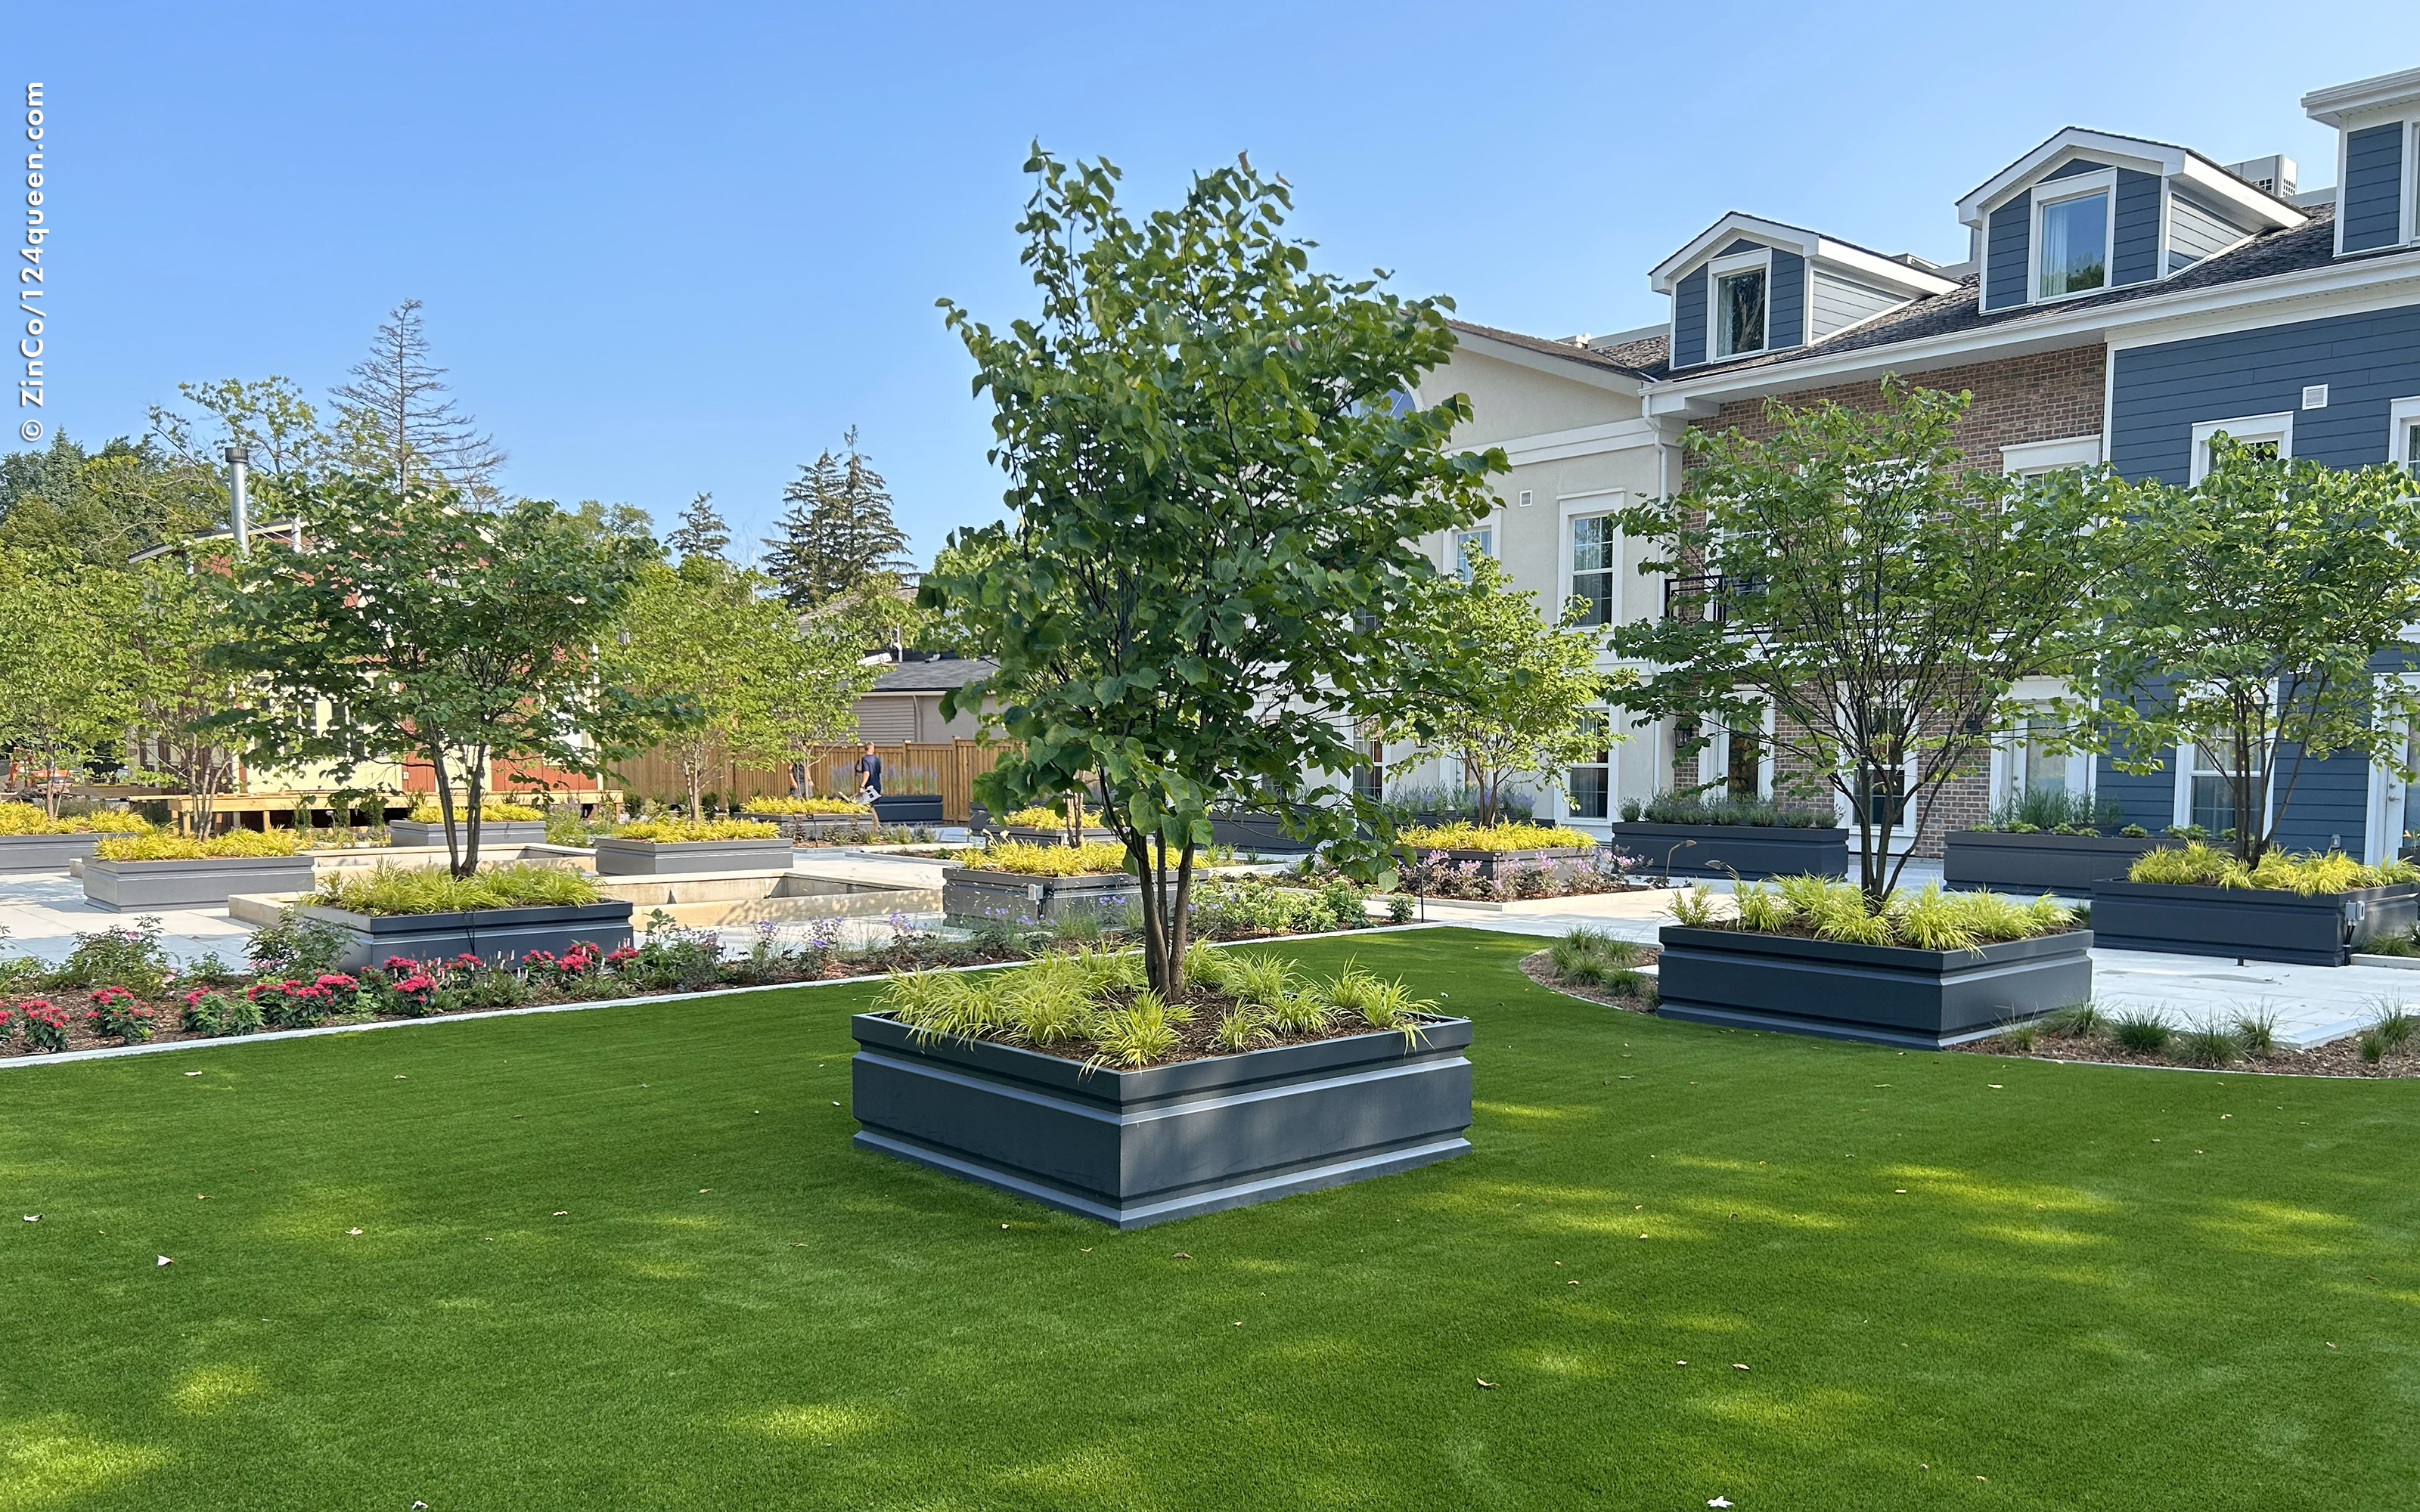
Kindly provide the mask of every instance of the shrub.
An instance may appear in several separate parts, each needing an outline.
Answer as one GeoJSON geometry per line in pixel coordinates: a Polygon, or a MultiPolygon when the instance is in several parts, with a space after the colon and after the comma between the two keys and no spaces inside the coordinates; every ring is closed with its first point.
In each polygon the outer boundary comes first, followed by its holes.
{"type": "Polygon", "coordinates": [[[327,988],[296,980],[271,980],[255,983],[243,995],[256,1008],[267,1026],[280,1029],[317,1026],[337,1012],[333,994],[327,988]]]}
{"type": "MultiPolygon", "coordinates": [[[[492,822],[521,822],[541,820],[549,817],[545,810],[535,806],[505,800],[485,800],[480,805],[479,815],[483,824],[492,822]]],[[[442,810],[433,799],[416,802],[410,815],[411,821],[424,824],[437,824],[442,821],[442,810]]],[[[457,804],[456,811],[458,823],[467,816],[467,804],[457,804]]]]}
{"type": "Polygon", "coordinates": [[[307,980],[333,970],[349,944],[349,935],[333,924],[304,917],[300,905],[290,904],[284,908],[275,923],[256,931],[247,944],[247,955],[256,971],[307,980]]]}
{"type": "Polygon", "coordinates": [[[2174,1028],[2160,1015],[2144,1011],[2130,1011],[2116,1017],[2111,1023],[2111,1030],[2118,1043],[2125,1049],[2139,1053],[2154,1053],[2164,1049],[2174,1037],[2174,1028]]]}
{"type": "Polygon", "coordinates": [[[205,987],[186,993],[179,1022],[183,1029],[214,1037],[225,1037],[254,1033],[263,1027],[263,1019],[256,1003],[249,998],[205,987]]]}
{"type": "Polygon", "coordinates": [[[132,927],[116,927],[73,936],[75,942],[66,961],[50,976],[54,985],[87,988],[116,987],[148,997],[160,995],[174,970],[174,963],[160,943],[161,920],[155,916],[141,916],[132,927]]]}
{"type": "Polygon", "coordinates": [[[1123,846],[1107,843],[1090,843],[1077,846],[1004,841],[997,842],[969,856],[966,864],[978,869],[1024,875],[1061,877],[1118,874],[1126,871],[1126,854],[1123,846]]]}
{"type": "Polygon", "coordinates": [[[23,1033],[30,1048],[36,1051],[58,1052],[67,1049],[70,1015],[68,1010],[54,1005],[46,999],[36,998],[18,1002],[16,1011],[23,1033]]]}
{"type": "Polygon", "coordinates": [[[2093,834],[2117,827],[2122,821],[2122,806],[2113,797],[2030,788],[2022,795],[1995,806],[1981,828],[2017,833],[2049,831],[2069,834],[2093,834]]]}
{"type": "Polygon", "coordinates": [[[617,838],[652,841],[658,843],[678,843],[733,840],[768,839],[779,837],[779,826],[771,822],[740,820],[654,819],[624,825],[615,832],[617,838]]]}
{"type": "Polygon", "coordinates": [[[1409,895],[1398,893],[1387,898],[1388,918],[1390,923],[1398,925],[1409,923],[1414,920],[1417,908],[1416,899],[1409,895]]]}
{"type": "Polygon", "coordinates": [[[155,1026],[155,1012],[132,993],[121,987],[103,987],[95,993],[85,1018],[93,1032],[101,1037],[120,1039],[130,1043],[146,1041],[152,1038],[155,1026]]]}
{"type": "Polygon", "coordinates": [[[235,829],[207,839],[163,834],[130,835],[100,841],[95,849],[101,858],[124,861],[172,860],[249,856],[284,856],[296,855],[302,848],[301,839],[293,831],[235,829]]]}
{"type": "Polygon", "coordinates": [[[849,799],[834,797],[795,797],[783,795],[752,797],[742,804],[743,812],[791,815],[815,815],[822,814],[870,817],[873,811],[870,806],[849,799]]]}
{"type": "Polygon", "coordinates": [[[1771,827],[1828,827],[1838,823],[1835,814],[1820,809],[1730,795],[1669,792],[1656,795],[1642,805],[1632,799],[1623,803],[1624,821],[1664,824],[1771,827]]]}
{"type": "Polygon", "coordinates": [[[598,902],[603,895],[593,876],[564,868],[534,863],[520,863],[482,871],[468,878],[455,878],[443,868],[399,868],[381,864],[366,873],[338,874],[308,898],[312,904],[357,914],[383,917],[539,906],[575,906],[598,902]]]}
{"type": "Polygon", "coordinates": [[[151,827],[138,816],[126,811],[102,810],[52,819],[39,805],[22,802],[0,802],[0,836],[44,835],[85,833],[145,833],[151,827]]]}
{"type": "Polygon", "coordinates": [[[1572,829],[1530,824],[1500,824],[1485,827],[1470,822],[1458,821],[1450,824],[1411,827],[1399,833],[1400,844],[1409,849],[1471,850],[1492,852],[1557,848],[1594,848],[1595,838],[1572,829]]]}

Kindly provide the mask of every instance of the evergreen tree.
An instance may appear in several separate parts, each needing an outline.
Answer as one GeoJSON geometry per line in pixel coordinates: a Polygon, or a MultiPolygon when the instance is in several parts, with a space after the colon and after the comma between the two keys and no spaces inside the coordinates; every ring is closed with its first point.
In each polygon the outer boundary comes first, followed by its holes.
{"type": "Polygon", "coordinates": [[[667,545],[685,561],[693,557],[728,563],[726,552],[731,541],[728,525],[712,507],[710,491],[696,496],[681,516],[679,527],[668,537],[667,545]]]}
{"type": "Polygon", "coordinates": [[[416,299],[399,304],[380,327],[370,355],[350,370],[354,380],[331,391],[337,403],[343,459],[353,471],[382,480],[400,492],[418,485],[458,488],[477,502],[491,503],[501,496],[493,479],[505,458],[489,437],[478,431],[474,418],[457,410],[441,376],[447,370],[431,363],[416,299]]]}
{"type": "Polygon", "coordinates": [[[886,482],[858,449],[854,426],[844,436],[845,458],[825,451],[783,490],[786,509],[778,523],[779,535],[768,538],[767,570],[781,585],[784,598],[796,609],[814,609],[853,591],[874,576],[908,570],[912,564],[905,554],[907,537],[894,521],[886,482]]]}

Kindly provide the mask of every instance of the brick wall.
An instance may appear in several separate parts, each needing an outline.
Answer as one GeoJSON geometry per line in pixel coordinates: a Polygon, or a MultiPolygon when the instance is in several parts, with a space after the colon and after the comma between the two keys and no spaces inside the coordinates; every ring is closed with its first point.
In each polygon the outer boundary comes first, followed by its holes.
{"type": "MultiPolygon", "coordinates": [[[[1999,471],[2003,446],[2099,434],[2102,427],[2106,349],[2095,345],[2001,359],[1988,363],[1916,375],[1906,380],[1913,386],[1972,395],[1969,406],[1956,429],[1954,440],[1971,466],[1999,471]]],[[[1760,397],[1728,402],[1714,418],[1692,423],[1696,428],[1738,431],[1753,439],[1766,439],[1776,432],[1760,397]]],[[[1869,380],[1778,396],[1789,405],[1806,408],[1826,400],[1854,408],[1869,408],[1877,402],[1880,381],[1869,380]]]]}

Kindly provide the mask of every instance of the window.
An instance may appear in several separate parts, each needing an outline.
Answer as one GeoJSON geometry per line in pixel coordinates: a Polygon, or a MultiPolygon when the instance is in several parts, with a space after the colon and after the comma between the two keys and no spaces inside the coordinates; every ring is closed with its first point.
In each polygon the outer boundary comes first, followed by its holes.
{"type": "Polygon", "coordinates": [[[2018,772],[2021,785],[2018,792],[2065,795],[2069,790],[2069,759],[2066,753],[2054,748],[2063,733],[2058,720],[2044,713],[2028,717],[2023,733],[2018,772]]]}
{"type": "Polygon", "coordinates": [[[2102,288],[2106,285],[2110,229],[2109,194],[2104,189],[2040,204],[2037,224],[2037,299],[2055,299],[2102,288]]]}
{"type": "Polygon", "coordinates": [[[1733,730],[1725,733],[1725,766],[1724,780],[1726,792],[1732,797],[1752,800],[1759,796],[1761,744],[1759,732],[1733,730]]]}
{"type": "Polygon", "coordinates": [[[2200,825],[2214,839],[2241,827],[2233,793],[2232,775],[2223,755],[2196,743],[2192,747],[2185,764],[2189,808],[2184,823],[2200,825]]]}
{"type": "Polygon", "coordinates": [[[1576,517],[1572,523],[1571,595],[1586,601],[1582,623],[1592,627],[1609,625],[1615,622],[1615,579],[1618,549],[1615,521],[1611,516],[1576,517]]]}
{"type": "Polygon", "coordinates": [[[1717,276],[1714,304],[1715,354],[1718,358],[1762,351],[1766,342],[1767,270],[1759,266],[1717,276]]]}
{"type": "Polygon", "coordinates": [[[1612,748],[1609,710],[1590,710],[1581,714],[1580,726],[1596,739],[1598,748],[1590,752],[1587,761],[1571,768],[1568,776],[1569,802],[1568,818],[1583,820],[1606,820],[1611,816],[1612,748]]]}
{"type": "Polygon", "coordinates": [[[2420,477],[2420,397],[2396,399],[2391,403],[2388,455],[2391,462],[2420,477]]]}
{"type": "MultiPolygon", "coordinates": [[[[2420,846],[2420,782],[2403,784],[2399,819],[2400,834],[2388,856],[2400,856],[2406,848],[2420,846]]],[[[2407,733],[2404,764],[2420,772],[2420,729],[2407,733]]]]}
{"type": "Polygon", "coordinates": [[[2207,473],[2211,464],[2211,438],[2222,432],[2249,448],[2273,455],[2289,457],[2293,455],[2292,440],[2293,415],[2291,411],[2198,423],[2192,425],[2189,482],[2198,484],[2207,473]]]}
{"type": "Polygon", "coordinates": [[[1492,526],[1454,532],[1454,549],[1453,563],[1462,582],[1468,583],[1473,576],[1472,556],[1494,557],[1492,526]]]}
{"type": "Polygon", "coordinates": [[[1904,827],[1910,817],[1908,810],[1914,756],[1908,749],[1910,733],[1905,710],[1893,705],[1869,705],[1854,733],[1862,746],[1875,758],[1870,766],[1861,761],[1850,777],[1853,794],[1848,806],[1851,824],[1862,825],[1869,820],[1875,828],[1885,833],[1904,827]]]}
{"type": "Polygon", "coordinates": [[[1383,798],[1385,784],[1384,742],[1377,739],[1363,739],[1357,743],[1361,761],[1353,770],[1353,786],[1356,796],[1373,802],[1383,798]]]}
{"type": "Polygon", "coordinates": [[[2102,461],[2102,441],[2099,435],[2044,441],[2011,444],[2001,448],[2005,473],[2014,476],[2040,476],[2063,468],[2093,466],[2102,461]]]}

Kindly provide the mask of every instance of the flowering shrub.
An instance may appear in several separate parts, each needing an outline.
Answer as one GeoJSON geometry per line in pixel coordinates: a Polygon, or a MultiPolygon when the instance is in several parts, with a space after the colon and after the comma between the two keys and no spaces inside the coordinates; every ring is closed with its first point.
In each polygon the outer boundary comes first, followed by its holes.
{"type": "Polygon", "coordinates": [[[246,997],[207,988],[185,993],[179,1026],[186,1030],[219,1037],[254,1033],[263,1027],[263,1019],[256,1003],[246,997]]]}
{"type": "Polygon", "coordinates": [[[16,1009],[26,1041],[36,1051],[64,1051],[67,1046],[70,1015],[66,1009],[54,1006],[49,1000],[37,998],[20,1002],[16,1009]]]}
{"type": "Polygon", "coordinates": [[[244,995],[256,1007],[267,1026],[277,1028],[305,1027],[318,1026],[338,1011],[334,993],[327,987],[289,980],[255,983],[244,995]]]}
{"type": "Polygon", "coordinates": [[[155,1012],[130,991],[116,987],[103,987],[96,992],[86,1014],[87,1025],[98,1036],[120,1039],[130,1043],[149,1041],[155,1027],[155,1012]]]}
{"type": "Polygon", "coordinates": [[[16,1009],[0,1009],[0,1049],[4,1049],[13,1041],[17,1032],[18,1012],[16,1009]]]}

